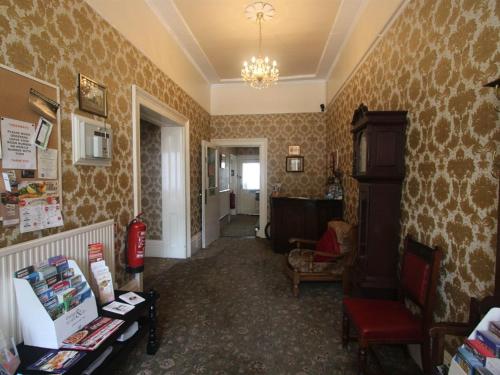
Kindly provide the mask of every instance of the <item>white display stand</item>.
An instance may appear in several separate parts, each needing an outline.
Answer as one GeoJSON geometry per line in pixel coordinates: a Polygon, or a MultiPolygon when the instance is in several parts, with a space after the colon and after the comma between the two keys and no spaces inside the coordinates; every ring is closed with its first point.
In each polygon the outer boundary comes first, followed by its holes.
{"type": "MultiPolygon", "coordinates": [[[[476,332],[479,330],[488,330],[490,321],[500,321],[500,308],[491,308],[488,312],[468,337],[468,339],[476,339],[476,332]]],[[[460,367],[456,362],[454,358],[452,358],[448,375],[468,375],[460,367]]],[[[489,358],[486,367],[487,368],[490,366],[500,367],[500,359],[494,358],[489,358]]]]}
{"type": "MultiPolygon", "coordinates": [[[[64,314],[55,320],[52,319],[34,292],[28,280],[13,278],[19,317],[21,324],[22,332],[25,345],[54,349],[60,348],[64,339],[65,339],[78,330],[98,317],[96,301],[95,296],[91,290],[91,296],[79,305],[64,314]]],[[[68,260],[69,268],[73,268],[76,275],[81,275],[82,281],[86,281],[85,277],[74,260],[68,260]]]]}

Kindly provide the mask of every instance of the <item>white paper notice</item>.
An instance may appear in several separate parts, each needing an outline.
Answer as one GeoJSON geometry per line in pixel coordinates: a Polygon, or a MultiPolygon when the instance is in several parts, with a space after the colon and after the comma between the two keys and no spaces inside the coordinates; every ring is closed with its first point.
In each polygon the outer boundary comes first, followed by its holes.
{"type": "Polygon", "coordinates": [[[19,205],[20,225],[20,232],[22,233],[34,231],[43,229],[43,206],[47,199],[41,198],[37,198],[33,199],[27,199],[21,200],[19,205]]]}
{"type": "Polygon", "coordinates": [[[63,221],[60,204],[58,203],[48,203],[47,199],[43,198],[36,198],[32,199],[27,199],[21,200],[19,205],[20,227],[20,232],[22,233],[49,228],[57,227],[63,225],[63,221]]]}
{"type": "Polygon", "coordinates": [[[63,221],[60,204],[49,204],[44,206],[45,214],[45,218],[44,227],[47,228],[51,228],[61,226],[63,225],[63,221]]]}
{"type": "Polygon", "coordinates": [[[57,179],[57,159],[58,153],[57,149],[49,149],[44,150],[40,149],[38,151],[38,177],[46,179],[57,179]]]}
{"type": "Polygon", "coordinates": [[[10,168],[15,169],[24,169],[31,170],[36,169],[36,149],[32,141],[35,129],[33,124],[8,118],[2,118],[0,124],[3,159],[3,168],[6,169],[10,168]]]}

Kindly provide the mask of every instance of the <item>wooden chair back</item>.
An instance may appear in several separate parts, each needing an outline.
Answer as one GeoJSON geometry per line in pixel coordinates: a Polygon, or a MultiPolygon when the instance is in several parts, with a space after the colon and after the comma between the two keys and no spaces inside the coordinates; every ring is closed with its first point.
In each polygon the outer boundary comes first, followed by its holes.
{"type": "Polygon", "coordinates": [[[435,303],[436,291],[439,274],[439,270],[442,254],[440,250],[426,246],[414,240],[410,236],[406,236],[404,243],[404,250],[401,271],[399,293],[400,299],[409,299],[422,310],[422,319],[424,326],[429,325],[432,321],[432,316],[435,303]]]}

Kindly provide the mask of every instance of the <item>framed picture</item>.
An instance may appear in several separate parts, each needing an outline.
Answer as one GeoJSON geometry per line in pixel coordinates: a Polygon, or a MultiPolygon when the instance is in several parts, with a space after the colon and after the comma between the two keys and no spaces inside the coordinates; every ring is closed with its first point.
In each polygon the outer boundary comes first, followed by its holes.
{"type": "Polygon", "coordinates": [[[82,74],[79,74],[79,108],[80,110],[95,114],[102,117],[107,117],[107,91],[106,87],[98,83],[82,74]]]}
{"type": "Polygon", "coordinates": [[[286,159],[286,171],[289,172],[304,172],[304,157],[302,156],[287,156],[286,159]]]}
{"type": "Polygon", "coordinates": [[[291,155],[300,155],[300,146],[298,145],[289,145],[288,148],[288,154],[291,155]]]}

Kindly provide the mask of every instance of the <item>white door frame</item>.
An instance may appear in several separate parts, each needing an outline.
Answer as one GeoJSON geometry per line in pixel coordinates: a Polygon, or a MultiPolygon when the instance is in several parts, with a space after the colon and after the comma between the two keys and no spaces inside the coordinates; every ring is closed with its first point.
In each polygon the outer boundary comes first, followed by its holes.
{"type": "Polygon", "coordinates": [[[267,215],[268,211],[267,208],[268,204],[267,181],[267,162],[268,138],[239,138],[235,139],[212,139],[211,142],[217,146],[226,147],[259,147],[260,177],[260,189],[259,212],[259,230],[257,233],[257,237],[265,238],[265,227],[268,221],[267,215]]]}
{"type": "MultiPolygon", "coordinates": [[[[215,196],[210,198],[210,195],[207,196],[208,192],[208,179],[207,162],[208,164],[207,154],[208,148],[216,148],[217,144],[203,140],[202,141],[201,145],[202,147],[202,153],[201,157],[202,163],[202,185],[201,189],[202,193],[202,248],[204,249],[214,241],[220,237],[219,215],[218,210],[215,218],[212,219],[216,221],[214,222],[207,221],[207,213],[209,205],[216,205],[217,210],[219,206],[219,168],[218,164],[219,160],[219,154],[217,149],[215,149],[215,196]],[[207,228],[209,233],[207,235],[207,228]]],[[[216,212],[212,209],[211,214],[216,212]]]]}
{"type": "Polygon", "coordinates": [[[155,97],[136,85],[132,85],[132,141],[133,163],[133,185],[134,207],[134,216],[141,212],[141,188],[140,147],[140,120],[141,114],[140,107],[141,105],[153,111],[183,127],[184,142],[183,142],[185,165],[184,175],[185,189],[185,214],[180,216],[184,218],[186,232],[185,247],[186,251],[185,258],[191,257],[191,224],[190,187],[190,169],[189,138],[189,120],[184,116],[155,97]]]}

